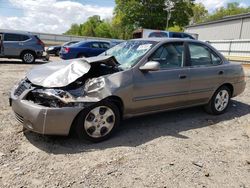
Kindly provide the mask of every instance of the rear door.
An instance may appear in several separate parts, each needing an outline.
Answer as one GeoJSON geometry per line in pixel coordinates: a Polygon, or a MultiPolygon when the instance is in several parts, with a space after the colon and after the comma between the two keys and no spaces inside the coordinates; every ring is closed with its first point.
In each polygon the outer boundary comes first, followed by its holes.
{"type": "Polygon", "coordinates": [[[216,89],[223,83],[224,77],[224,73],[223,68],[222,61],[219,56],[208,47],[205,45],[199,43],[195,43],[189,42],[189,60],[188,62],[190,66],[190,99],[194,104],[198,104],[207,103],[213,94],[216,89]]]}

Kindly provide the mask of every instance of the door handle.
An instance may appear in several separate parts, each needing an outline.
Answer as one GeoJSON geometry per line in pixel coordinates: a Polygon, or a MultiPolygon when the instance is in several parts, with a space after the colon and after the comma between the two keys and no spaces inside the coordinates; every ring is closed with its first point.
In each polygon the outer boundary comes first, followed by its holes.
{"type": "Polygon", "coordinates": [[[222,75],[224,74],[224,71],[218,71],[220,72],[217,74],[222,75]]]}
{"type": "Polygon", "coordinates": [[[179,75],[179,79],[186,79],[188,77],[185,75],[179,75]]]}

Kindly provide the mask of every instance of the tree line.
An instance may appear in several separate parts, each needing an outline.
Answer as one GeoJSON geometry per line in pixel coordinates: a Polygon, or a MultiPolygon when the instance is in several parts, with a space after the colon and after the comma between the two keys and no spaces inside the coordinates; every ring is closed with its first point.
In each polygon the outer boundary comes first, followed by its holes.
{"type": "Polygon", "coordinates": [[[132,32],[138,28],[143,28],[174,31],[183,31],[185,26],[192,24],[196,24],[204,22],[217,20],[227,16],[250,12],[250,7],[241,7],[239,3],[235,2],[226,4],[228,5],[217,9],[210,14],[202,3],[195,3],[194,0],[115,0],[116,5],[114,9],[113,18],[102,20],[99,15],[90,16],[85,23],[79,24],[72,24],[70,29],[64,34],[86,36],[110,38],[123,39],[128,39],[132,37],[132,32]]]}

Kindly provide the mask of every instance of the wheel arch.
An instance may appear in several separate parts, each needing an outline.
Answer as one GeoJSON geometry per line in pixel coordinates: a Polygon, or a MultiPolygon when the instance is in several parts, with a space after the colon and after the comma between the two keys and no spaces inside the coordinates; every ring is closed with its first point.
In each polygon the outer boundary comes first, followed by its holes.
{"type": "Polygon", "coordinates": [[[111,96],[110,96],[104,99],[105,100],[107,100],[113,102],[118,108],[120,112],[120,116],[122,120],[123,116],[124,110],[124,104],[121,98],[117,96],[113,95],[111,96]]]}
{"type": "Polygon", "coordinates": [[[230,92],[230,97],[232,97],[234,93],[234,88],[232,84],[230,83],[225,83],[221,85],[216,91],[220,88],[224,86],[228,88],[229,89],[231,93],[230,92]]]}
{"type": "Polygon", "coordinates": [[[89,57],[84,53],[86,52],[78,52],[77,54],[77,58],[79,58],[80,56],[89,57]]]}
{"type": "MultiPolygon", "coordinates": [[[[111,95],[113,96],[109,96],[105,98],[98,102],[104,101],[104,100],[112,102],[118,107],[120,114],[120,119],[124,118],[123,117],[124,108],[124,104],[121,98],[117,96],[111,95]]],[[[74,133],[74,129],[76,125],[76,122],[78,117],[84,109],[83,109],[81,110],[80,110],[74,118],[72,122],[69,130],[69,134],[73,134],[74,133]]]]}
{"type": "Polygon", "coordinates": [[[23,52],[20,53],[20,58],[22,58],[23,54],[26,52],[30,52],[35,56],[33,57],[37,58],[36,52],[33,50],[29,49],[25,49],[21,51],[23,52]]]}

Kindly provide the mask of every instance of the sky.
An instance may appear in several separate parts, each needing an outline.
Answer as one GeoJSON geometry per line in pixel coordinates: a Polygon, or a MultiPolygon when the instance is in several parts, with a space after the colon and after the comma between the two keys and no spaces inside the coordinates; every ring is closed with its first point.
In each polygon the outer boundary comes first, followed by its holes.
{"type": "MultiPolygon", "coordinates": [[[[15,29],[20,30],[40,32],[49,33],[62,33],[66,31],[70,28],[71,24],[76,23],[80,24],[87,20],[87,18],[93,15],[100,15],[102,19],[111,18],[115,4],[114,0],[0,0],[0,29],[15,29]]],[[[239,2],[242,7],[250,6],[250,0],[196,0],[196,2],[202,2],[209,11],[209,12],[213,12],[217,8],[224,6],[229,2],[239,2]]]]}

